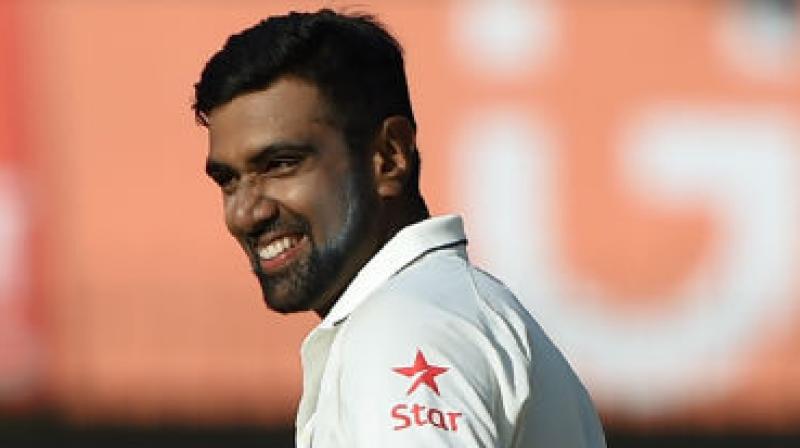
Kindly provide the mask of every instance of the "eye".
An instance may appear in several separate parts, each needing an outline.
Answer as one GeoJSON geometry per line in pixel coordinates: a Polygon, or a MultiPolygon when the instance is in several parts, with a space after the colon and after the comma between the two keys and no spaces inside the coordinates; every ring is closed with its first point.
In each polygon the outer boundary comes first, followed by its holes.
{"type": "Polygon", "coordinates": [[[235,184],[236,176],[231,170],[225,169],[213,169],[208,171],[209,177],[226,193],[231,192],[235,184]]]}
{"type": "Polygon", "coordinates": [[[302,157],[280,157],[269,160],[263,170],[268,174],[278,176],[289,174],[295,170],[299,166],[302,161],[302,157]]]}
{"type": "Polygon", "coordinates": [[[226,176],[223,178],[216,182],[220,187],[224,194],[232,194],[235,189],[236,181],[235,183],[236,178],[233,176],[226,176]]]}

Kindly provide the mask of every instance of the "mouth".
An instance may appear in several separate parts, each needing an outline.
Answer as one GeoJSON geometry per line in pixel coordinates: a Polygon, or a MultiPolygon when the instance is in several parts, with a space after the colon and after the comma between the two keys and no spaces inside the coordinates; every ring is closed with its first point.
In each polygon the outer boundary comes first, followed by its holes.
{"type": "Polygon", "coordinates": [[[267,274],[276,273],[284,269],[295,260],[308,241],[307,236],[300,234],[290,234],[273,237],[257,244],[254,251],[257,256],[259,266],[263,272],[267,274]]]}

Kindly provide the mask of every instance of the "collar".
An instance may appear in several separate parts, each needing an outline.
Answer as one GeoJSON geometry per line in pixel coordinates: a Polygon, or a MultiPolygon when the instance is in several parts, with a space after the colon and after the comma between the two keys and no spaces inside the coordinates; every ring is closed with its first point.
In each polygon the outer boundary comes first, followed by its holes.
{"type": "Polygon", "coordinates": [[[394,275],[426,253],[449,246],[467,244],[461,217],[453,215],[433,217],[410,225],[402,229],[381,248],[360,270],[317,328],[332,328],[344,320],[379,287],[394,275]]]}

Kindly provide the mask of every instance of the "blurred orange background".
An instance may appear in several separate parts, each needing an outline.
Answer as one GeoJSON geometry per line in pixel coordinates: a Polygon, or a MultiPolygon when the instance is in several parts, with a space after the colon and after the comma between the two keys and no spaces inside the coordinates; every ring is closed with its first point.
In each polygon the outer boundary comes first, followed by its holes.
{"type": "Polygon", "coordinates": [[[464,213],[474,259],[508,283],[560,345],[587,384],[607,422],[613,426],[792,429],[800,419],[800,337],[797,228],[800,223],[800,18],[795,1],[504,1],[380,2],[196,1],[5,0],[0,11],[0,405],[24,413],[46,408],[79,422],[291,424],[300,392],[299,344],[316,320],[315,316],[280,316],[266,311],[246,261],[224,230],[217,189],[203,176],[206,137],[190,111],[193,89],[204,63],[230,35],[271,14],[326,6],[375,13],[404,44],[423,160],[423,189],[435,213],[464,213]]]}

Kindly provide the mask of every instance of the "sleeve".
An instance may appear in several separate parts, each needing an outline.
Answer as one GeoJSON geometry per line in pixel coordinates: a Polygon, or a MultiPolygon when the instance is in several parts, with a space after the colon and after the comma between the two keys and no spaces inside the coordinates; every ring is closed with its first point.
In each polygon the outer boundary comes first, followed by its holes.
{"type": "Polygon", "coordinates": [[[406,297],[391,297],[372,302],[376,305],[353,317],[347,326],[346,344],[343,348],[340,369],[340,428],[353,447],[448,447],[497,447],[510,446],[514,431],[513,424],[522,405],[518,396],[527,396],[526,371],[514,362],[514,350],[499,343],[485,327],[462,316],[437,308],[435,304],[406,297]]]}

